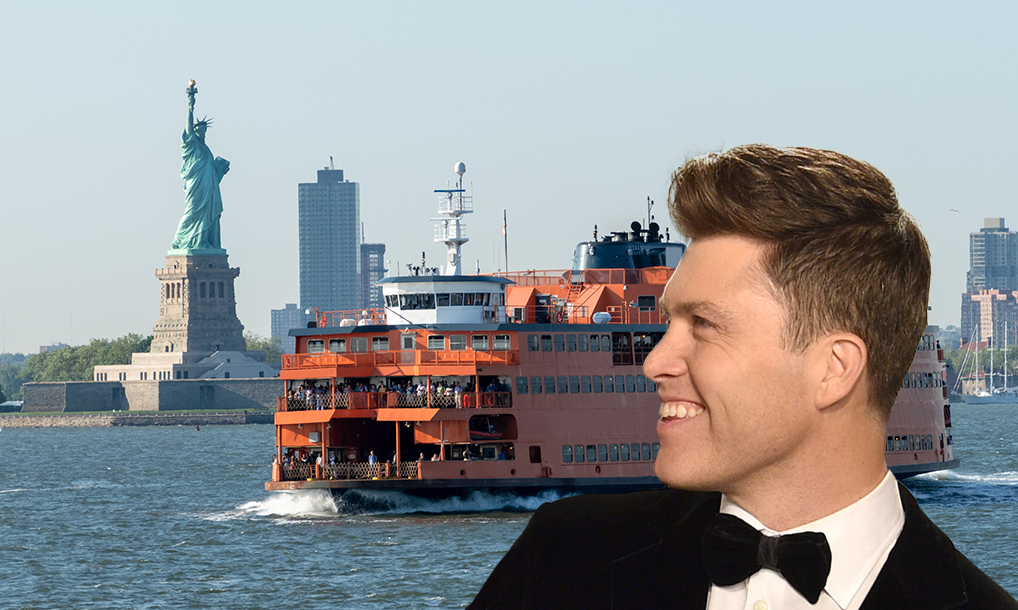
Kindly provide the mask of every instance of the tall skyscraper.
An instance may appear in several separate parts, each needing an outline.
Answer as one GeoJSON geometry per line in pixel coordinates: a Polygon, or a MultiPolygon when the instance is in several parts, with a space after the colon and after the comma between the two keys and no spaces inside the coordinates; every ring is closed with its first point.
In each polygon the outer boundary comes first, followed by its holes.
{"type": "Polygon", "coordinates": [[[300,310],[317,308],[320,312],[357,309],[360,305],[358,274],[360,267],[360,246],[359,183],[344,181],[343,170],[328,167],[317,171],[317,183],[300,183],[298,194],[299,222],[300,310]]]}
{"type": "Polygon", "coordinates": [[[1015,296],[1013,291],[1018,291],[1018,235],[1005,227],[1005,218],[984,218],[984,227],[977,232],[970,233],[970,268],[967,274],[967,290],[962,296],[961,319],[961,340],[965,342],[997,339],[994,344],[999,344],[1006,327],[1009,335],[1008,342],[1014,345],[1012,309],[1015,296]]]}
{"type": "Polygon", "coordinates": [[[384,308],[381,286],[375,286],[375,282],[385,277],[385,265],[384,261],[385,245],[381,244],[361,243],[361,264],[360,277],[362,301],[361,308],[384,308]]]}
{"type": "Polygon", "coordinates": [[[285,352],[290,353],[295,353],[295,338],[288,335],[289,329],[299,328],[303,327],[305,318],[302,309],[298,308],[296,304],[288,303],[284,309],[275,309],[271,310],[271,336],[280,339],[285,352]]]}

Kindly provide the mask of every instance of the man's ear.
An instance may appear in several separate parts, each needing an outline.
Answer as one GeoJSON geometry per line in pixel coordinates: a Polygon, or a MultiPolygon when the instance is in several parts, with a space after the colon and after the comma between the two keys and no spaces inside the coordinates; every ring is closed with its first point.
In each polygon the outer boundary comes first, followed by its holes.
{"type": "Polygon", "coordinates": [[[816,408],[824,409],[839,403],[854,392],[865,392],[864,374],[868,360],[867,344],[858,336],[851,333],[833,333],[819,340],[817,357],[821,359],[818,363],[820,377],[816,394],[816,408]]]}

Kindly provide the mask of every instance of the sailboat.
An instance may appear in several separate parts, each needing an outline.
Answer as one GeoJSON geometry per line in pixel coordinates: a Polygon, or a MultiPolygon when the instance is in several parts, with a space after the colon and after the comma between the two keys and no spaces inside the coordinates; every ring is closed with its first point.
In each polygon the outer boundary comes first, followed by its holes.
{"type": "MultiPolygon", "coordinates": [[[[994,387],[993,350],[990,348],[990,371],[989,376],[990,389],[980,390],[971,395],[967,395],[963,398],[966,404],[1018,404],[1018,387],[1008,387],[1007,383],[1008,379],[1007,360],[1008,337],[1007,333],[1008,323],[1005,315],[1004,334],[1004,378],[1003,387],[998,389],[994,387]]],[[[979,370],[978,363],[978,346],[976,353],[977,363],[976,369],[979,370]]]]}

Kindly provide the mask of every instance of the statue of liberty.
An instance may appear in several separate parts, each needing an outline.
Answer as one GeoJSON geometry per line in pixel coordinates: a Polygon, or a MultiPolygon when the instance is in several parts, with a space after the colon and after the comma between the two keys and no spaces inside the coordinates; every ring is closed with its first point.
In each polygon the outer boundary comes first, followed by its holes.
{"type": "Polygon", "coordinates": [[[195,97],[197,90],[192,78],[186,91],[188,98],[188,122],[182,136],[182,160],[181,177],[184,181],[185,209],[171,247],[174,250],[221,250],[220,235],[220,218],[223,208],[219,183],[229,170],[229,161],[220,157],[215,157],[205,143],[205,135],[211,121],[205,118],[195,123],[194,116],[195,97]]]}

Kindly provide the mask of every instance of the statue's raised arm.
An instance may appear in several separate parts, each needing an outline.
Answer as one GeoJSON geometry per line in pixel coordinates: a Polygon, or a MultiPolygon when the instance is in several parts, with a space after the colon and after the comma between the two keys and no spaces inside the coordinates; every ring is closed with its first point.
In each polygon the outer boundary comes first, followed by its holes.
{"type": "Polygon", "coordinates": [[[219,220],[223,209],[219,182],[229,169],[229,162],[224,159],[214,157],[205,142],[205,135],[211,121],[205,118],[196,122],[193,118],[196,92],[195,81],[191,79],[186,90],[188,97],[188,121],[182,136],[182,158],[181,177],[184,181],[185,210],[171,247],[173,251],[221,251],[219,220]]]}

